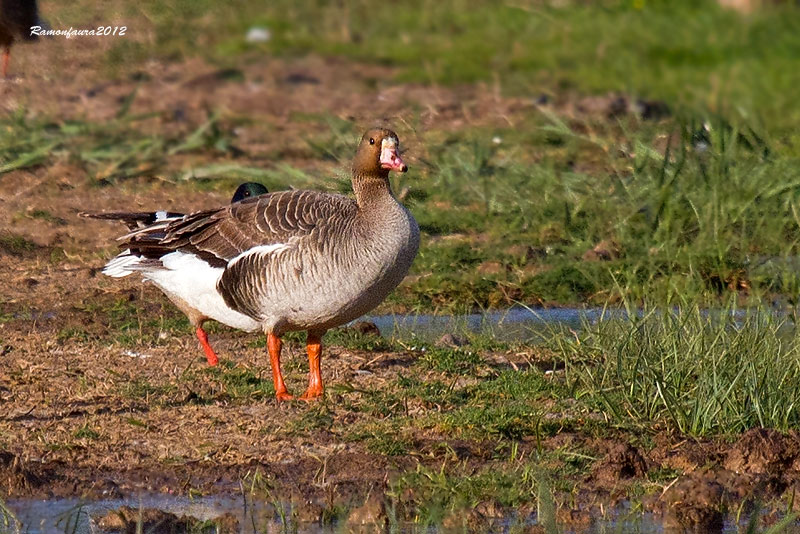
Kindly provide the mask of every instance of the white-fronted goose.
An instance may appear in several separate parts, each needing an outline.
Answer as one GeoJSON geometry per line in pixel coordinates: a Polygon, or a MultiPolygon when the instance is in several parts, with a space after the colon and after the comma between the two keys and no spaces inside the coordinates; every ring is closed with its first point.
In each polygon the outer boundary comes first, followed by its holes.
{"type": "Polygon", "coordinates": [[[157,285],[188,314],[193,313],[245,331],[262,330],[266,334],[277,400],[291,399],[280,370],[281,335],[289,331],[306,330],[310,380],[302,399],[313,399],[324,393],[320,371],[321,337],[328,329],[347,323],[376,307],[405,278],[419,247],[419,229],[412,215],[393,197],[388,178],[389,170],[404,172],[408,169],[399,156],[399,141],[394,131],[375,128],[364,133],[352,164],[352,184],[356,200],[336,194],[299,190],[277,192],[248,199],[230,206],[157,222],[120,238],[125,250],[106,265],[104,273],[118,278],[137,271],[157,285]]]}
{"type": "MultiPolygon", "coordinates": [[[[119,212],[97,213],[80,213],[81,216],[99,219],[122,221],[131,230],[145,228],[157,222],[177,220],[185,217],[183,213],[163,211],[155,212],[119,212]]],[[[208,337],[202,325],[210,318],[190,308],[186,308],[181,300],[173,300],[176,306],[186,314],[195,330],[196,335],[204,351],[209,365],[213,366],[218,364],[218,356],[208,342],[208,337]]],[[[231,203],[239,202],[245,199],[268,193],[267,188],[260,183],[248,182],[239,185],[232,198],[231,203]]],[[[168,292],[168,297],[172,298],[168,292]]]]}
{"type": "Polygon", "coordinates": [[[35,40],[37,36],[31,34],[31,27],[41,25],[38,14],[36,0],[0,0],[0,46],[3,50],[2,59],[2,76],[6,78],[9,66],[11,45],[17,40],[35,40]]]}

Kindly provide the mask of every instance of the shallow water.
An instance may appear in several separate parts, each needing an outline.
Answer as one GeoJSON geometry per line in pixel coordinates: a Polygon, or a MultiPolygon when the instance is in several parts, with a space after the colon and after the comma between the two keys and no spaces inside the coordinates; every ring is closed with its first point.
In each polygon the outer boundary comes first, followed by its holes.
{"type": "MultiPolygon", "coordinates": [[[[418,339],[429,342],[434,342],[446,334],[467,334],[490,335],[498,340],[527,342],[541,340],[563,329],[578,331],[586,325],[593,325],[601,321],[628,318],[628,313],[622,308],[532,308],[518,307],[504,310],[462,315],[440,315],[420,314],[364,316],[357,321],[371,321],[377,326],[384,337],[394,337],[398,339],[418,339]]],[[[788,333],[795,328],[792,318],[797,312],[784,308],[762,310],[744,309],[731,310],[713,309],[701,311],[702,315],[714,321],[732,319],[731,326],[742,326],[748,317],[772,318],[782,321],[781,332],[788,333]]],[[[678,314],[682,313],[679,308],[671,308],[671,313],[678,314]]],[[[641,310],[634,313],[641,317],[641,310]]]]}
{"type": "MultiPolygon", "coordinates": [[[[201,521],[218,517],[223,514],[231,514],[239,521],[239,534],[258,534],[291,532],[299,534],[331,534],[349,531],[343,522],[324,525],[317,523],[283,523],[272,505],[256,502],[241,497],[205,497],[191,498],[157,494],[152,494],[133,499],[112,499],[101,501],[84,501],[77,499],[33,500],[10,500],[4,504],[15,520],[0,514],[0,533],[55,534],[93,534],[102,532],[96,524],[96,519],[124,505],[134,508],[154,508],[180,516],[191,516],[201,521]]],[[[561,534],[658,534],[675,531],[666,528],[652,513],[633,512],[629,506],[624,505],[604,518],[598,518],[591,525],[573,528],[568,525],[559,525],[558,530],[561,534]]],[[[535,517],[523,519],[509,518],[488,526],[485,532],[500,533],[519,531],[521,521],[528,525],[535,524],[535,517]]],[[[409,523],[390,526],[388,532],[400,534],[436,534],[442,529],[409,523]]],[[[732,520],[724,524],[721,534],[733,534],[747,530],[746,519],[737,525],[732,520]]],[[[800,528],[796,523],[781,532],[798,533],[800,528]]],[[[290,504],[284,509],[287,517],[291,516],[290,504]]],[[[373,529],[377,532],[384,529],[373,529]]]]}
{"type": "MultiPolygon", "coordinates": [[[[77,499],[29,500],[10,500],[5,503],[7,509],[14,517],[6,527],[3,523],[9,523],[0,519],[0,533],[51,534],[85,534],[101,532],[96,523],[96,518],[102,517],[110,510],[115,510],[127,505],[135,509],[154,508],[180,516],[187,515],[202,521],[216,518],[227,513],[232,514],[239,522],[241,532],[280,532],[281,522],[274,516],[273,509],[241,498],[227,497],[205,497],[191,498],[158,494],[143,495],[136,499],[112,499],[100,501],[89,501],[77,499]],[[251,525],[257,525],[261,527],[257,530],[251,525]],[[252,526],[248,529],[244,528],[247,524],[252,526]]],[[[309,529],[305,532],[314,533],[320,530],[309,529]]]]}
{"type": "Polygon", "coordinates": [[[360,320],[372,321],[379,328],[383,336],[394,336],[400,339],[418,338],[424,341],[435,341],[445,334],[463,333],[490,334],[496,338],[505,341],[530,341],[552,332],[554,328],[564,328],[579,329],[584,322],[594,323],[604,317],[621,317],[621,311],[604,310],[600,308],[544,308],[538,309],[518,307],[500,311],[462,315],[437,315],[419,314],[366,316],[360,320]]]}
{"type": "MultiPolygon", "coordinates": [[[[154,508],[180,516],[190,516],[200,521],[213,519],[227,513],[234,516],[239,521],[239,533],[244,534],[280,533],[287,532],[302,534],[331,534],[348,531],[344,522],[322,525],[318,523],[290,523],[284,524],[273,506],[238,497],[208,497],[190,498],[156,494],[152,494],[129,500],[113,499],[101,501],[87,501],[76,499],[32,500],[11,500],[5,503],[7,509],[15,518],[6,525],[0,519],[0,533],[53,534],[93,534],[101,532],[96,521],[110,511],[126,505],[135,509],[154,508]]],[[[639,514],[636,518],[613,521],[600,521],[588,530],[583,529],[579,532],[658,533],[664,531],[650,514],[639,514]]],[[[394,525],[389,531],[400,534],[435,534],[442,529],[411,523],[394,525]]],[[[487,528],[486,532],[509,532],[515,524],[519,527],[519,519],[509,518],[487,528]]],[[[291,506],[286,503],[284,513],[291,518],[291,506]]],[[[527,518],[524,523],[535,524],[534,518],[527,518]]],[[[570,529],[561,528],[559,532],[570,533],[570,529]]]]}
{"type": "MultiPolygon", "coordinates": [[[[428,342],[435,342],[446,334],[463,335],[468,334],[489,335],[501,341],[537,341],[562,329],[579,330],[587,324],[591,325],[604,320],[626,318],[628,313],[622,308],[539,308],[516,307],[507,309],[460,315],[408,314],[364,315],[350,324],[364,321],[373,322],[379,329],[382,336],[405,340],[417,339],[428,342]]],[[[741,309],[732,312],[720,310],[704,310],[703,315],[722,316],[731,316],[735,319],[734,324],[738,324],[749,314],[769,315],[786,318],[796,315],[800,310],[793,311],[779,306],[774,309],[757,311],[741,309]]],[[[29,318],[36,320],[56,318],[57,314],[53,311],[34,311],[29,318]]],[[[672,308],[673,313],[680,313],[679,308],[672,308]]],[[[790,321],[783,326],[791,327],[790,321]]]]}

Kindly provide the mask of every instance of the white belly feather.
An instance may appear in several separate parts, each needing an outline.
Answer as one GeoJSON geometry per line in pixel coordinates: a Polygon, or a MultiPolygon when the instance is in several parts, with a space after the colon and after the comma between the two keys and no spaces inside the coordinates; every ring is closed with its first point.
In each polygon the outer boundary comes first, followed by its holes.
{"type": "Polygon", "coordinates": [[[161,258],[162,268],[149,268],[139,265],[143,258],[131,255],[126,251],[110,261],[104,272],[111,276],[120,277],[137,271],[141,272],[144,278],[151,281],[169,296],[179,299],[192,308],[212,319],[231,327],[247,331],[253,331],[260,328],[260,324],[251,318],[228,307],[216,287],[224,269],[214,267],[192,254],[178,251],[167,254],[161,258]]]}

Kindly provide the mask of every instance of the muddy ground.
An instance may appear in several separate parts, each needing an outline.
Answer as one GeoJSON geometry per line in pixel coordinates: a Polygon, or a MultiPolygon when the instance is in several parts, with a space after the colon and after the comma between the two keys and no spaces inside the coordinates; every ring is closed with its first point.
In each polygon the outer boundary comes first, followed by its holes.
{"type": "MultiPolygon", "coordinates": [[[[313,407],[301,402],[277,403],[270,395],[253,393],[238,398],[225,380],[209,371],[191,334],[172,337],[159,345],[130,349],[98,342],[59,341],[57,327],[71,321],[103,323],[103,318],[76,311],[37,320],[9,320],[2,325],[2,370],[0,374],[0,397],[5,408],[0,419],[0,476],[6,497],[82,497],[90,499],[134,496],[141,491],[186,494],[237,495],[255,479],[267,481],[267,490],[294,504],[299,520],[320,521],[333,510],[384,517],[382,509],[371,511],[360,504],[376,495],[399,504],[413,519],[414,493],[391,494],[392,479],[423,466],[436,470],[442,466],[469,473],[507,464],[495,440],[459,440],[434,430],[416,430],[409,453],[394,455],[379,454],[341,430],[376,417],[353,407],[352,401],[366,391],[384,389],[398,373],[407,373],[416,358],[415,352],[367,352],[330,346],[322,364],[329,391],[324,401],[313,407]]],[[[559,521],[585,527],[631,496],[675,525],[715,528],[741,505],[763,500],[775,511],[785,511],[800,483],[800,435],[756,429],[732,441],[698,441],[664,433],[653,436],[650,448],[631,446],[631,435],[610,430],[602,436],[566,430],[540,441],[531,435],[518,442],[520,459],[562,450],[582,450],[596,459],[585,471],[553,483],[559,488],[571,486],[570,492],[555,490],[559,521]],[[659,489],[640,494],[643,486],[664,470],[670,472],[659,489]]],[[[212,336],[228,372],[247,371],[268,382],[269,372],[263,348],[249,346],[247,336],[226,332],[212,336]]],[[[302,347],[293,343],[286,357],[290,389],[303,388],[302,347]]],[[[468,516],[470,523],[487,525],[505,512],[488,499],[468,516]]],[[[512,354],[485,354],[486,366],[525,366],[529,358],[512,354]]],[[[439,407],[417,404],[406,408],[421,417],[439,407]]],[[[530,513],[536,509],[534,497],[517,512],[530,513]]],[[[155,291],[148,287],[140,297],[158,301],[155,291]]]]}
{"type": "MultiPolygon", "coordinates": [[[[388,388],[398,373],[406,373],[420,354],[414,350],[387,352],[328,347],[322,362],[329,393],[319,404],[277,403],[268,393],[270,375],[263,342],[257,347],[255,337],[222,329],[212,331],[212,342],[222,357],[222,371],[209,371],[190,329],[170,326],[181,318],[158,291],[133,279],[109,280],[98,272],[122,229],[114,224],[78,218],[79,211],[161,209],[190,211],[218,206],[228,200],[229,192],[176,188],[165,176],[188,165],[227,160],[231,156],[194,154],[171,159],[158,173],[113,187],[98,187],[82,167],[60,157],[51,165],[9,172],[0,177],[0,280],[0,477],[4,497],[129,496],[140,492],[238,494],[243,480],[262,477],[274,493],[299,502],[302,519],[320,520],[328,508],[357,509],[366,498],[378,495],[407,506],[411,518],[414,494],[388,495],[395,477],[423,466],[438,469],[443,465],[466,473],[503,464],[493,440],[455,440],[435,428],[414,431],[409,452],[400,455],[376,452],[340,429],[382,417],[353,408],[364,392],[388,388]]],[[[215,109],[256,119],[235,129],[240,164],[273,167],[277,158],[311,171],[328,172],[340,167],[310,151],[306,138],[323,131],[326,113],[366,123],[387,121],[401,133],[412,166],[426,155],[414,136],[415,129],[454,129],[493,124],[512,125],[537,110],[537,98],[505,98],[488,85],[445,88],[389,83],[392,73],[388,68],[313,57],[289,62],[275,58],[239,67],[235,75],[196,59],[180,64],[150,63],[145,70],[111,82],[76,68],[74,77],[50,81],[43,65],[59,59],[57,48],[46,43],[41,56],[25,50],[17,62],[31,61],[15,81],[0,84],[0,112],[49,115],[101,122],[113,118],[126,98],[136,89],[130,113],[161,112],[141,127],[161,132],[194,130],[215,109]],[[422,120],[412,127],[401,118],[414,115],[422,120]]],[[[560,520],[580,526],[631,495],[679,525],[720,526],[723,514],[760,497],[779,510],[800,485],[800,435],[755,429],[733,440],[698,441],[666,432],[649,436],[647,447],[622,431],[590,432],[566,429],[542,440],[526,435],[518,442],[520,458],[578,447],[595,460],[555,488],[560,520]]],[[[524,369],[545,357],[533,346],[526,353],[480,353],[487,374],[503,368],[524,369]]],[[[305,377],[302,345],[290,342],[284,352],[290,389],[301,390],[305,377]]],[[[552,104],[561,114],[606,112],[612,98],[602,101],[568,100],[552,104]]],[[[469,513],[470,521],[490,521],[506,512],[485,501],[469,513]]],[[[419,418],[441,407],[421,403],[404,407],[419,418]]],[[[93,51],[87,49],[72,56],[76,66],[91,64],[93,51]]],[[[420,379],[442,379],[435,370],[420,379]]],[[[522,511],[534,511],[534,497],[522,511]]]]}

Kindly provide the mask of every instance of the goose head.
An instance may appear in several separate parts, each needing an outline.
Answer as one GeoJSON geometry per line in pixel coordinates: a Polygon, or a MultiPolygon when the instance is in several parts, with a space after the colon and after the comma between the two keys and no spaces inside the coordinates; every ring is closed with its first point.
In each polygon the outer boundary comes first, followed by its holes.
{"type": "Polygon", "coordinates": [[[390,130],[381,128],[374,128],[369,130],[363,135],[358,147],[353,163],[353,175],[388,177],[389,171],[405,172],[409,169],[402,160],[399,152],[399,140],[396,133],[390,130]]]}

